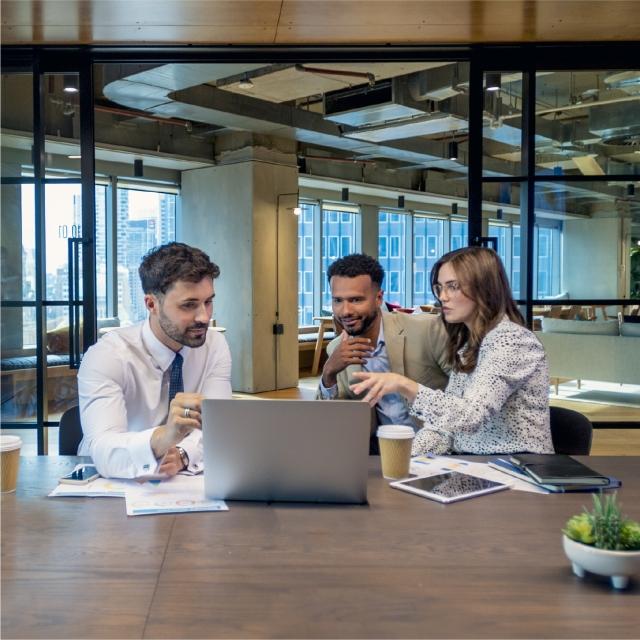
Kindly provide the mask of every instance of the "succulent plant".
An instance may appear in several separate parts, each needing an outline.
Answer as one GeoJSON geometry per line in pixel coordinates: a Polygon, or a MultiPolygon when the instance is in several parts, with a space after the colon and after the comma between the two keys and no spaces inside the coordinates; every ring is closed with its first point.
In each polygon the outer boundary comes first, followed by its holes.
{"type": "Polygon", "coordinates": [[[631,520],[627,520],[621,525],[620,536],[620,545],[621,549],[635,551],[640,549],[640,524],[631,520]]]}
{"type": "Polygon", "coordinates": [[[593,494],[593,508],[590,512],[586,508],[582,514],[575,515],[568,520],[563,531],[568,537],[575,541],[602,549],[613,550],[640,550],[640,523],[625,518],[622,514],[614,494],[604,496],[593,494]]]}
{"type": "Polygon", "coordinates": [[[574,540],[585,544],[592,545],[595,539],[593,533],[593,528],[589,514],[583,513],[574,516],[568,520],[563,531],[568,537],[574,540]]]}

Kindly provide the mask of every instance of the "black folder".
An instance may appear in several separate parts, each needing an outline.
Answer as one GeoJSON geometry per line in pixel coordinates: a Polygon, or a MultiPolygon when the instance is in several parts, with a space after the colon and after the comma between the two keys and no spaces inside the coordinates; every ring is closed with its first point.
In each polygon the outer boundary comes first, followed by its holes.
{"type": "Polygon", "coordinates": [[[547,454],[515,454],[510,457],[510,461],[525,472],[539,484],[556,485],[583,485],[604,486],[610,484],[610,478],[602,475],[580,462],[567,455],[547,454]]]}

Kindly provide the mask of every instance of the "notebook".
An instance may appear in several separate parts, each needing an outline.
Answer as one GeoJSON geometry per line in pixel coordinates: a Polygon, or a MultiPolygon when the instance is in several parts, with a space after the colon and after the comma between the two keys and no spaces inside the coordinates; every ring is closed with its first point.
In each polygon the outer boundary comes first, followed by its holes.
{"type": "Polygon", "coordinates": [[[620,480],[611,476],[608,477],[609,482],[605,485],[598,484],[594,485],[588,484],[542,484],[529,475],[521,468],[501,458],[498,458],[488,461],[489,466],[511,476],[553,493],[582,492],[599,491],[603,489],[608,489],[619,488],[621,484],[620,480]]]}
{"type": "Polygon", "coordinates": [[[610,484],[610,478],[602,475],[580,462],[567,455],[549,454],[514,454],[508,459],[511,463],[525,472],[539,484],[550,485],[585,485],[604,486],[610,484]]]}
{"type": "Polygon", "coordinates": [[[205,494],[208,498],[228,500],[327,502],[336,503],[366,503],[370,425],[370,409],[367,403],[355,401],[220,399],[203,400],[203,431],[205,494]]]}

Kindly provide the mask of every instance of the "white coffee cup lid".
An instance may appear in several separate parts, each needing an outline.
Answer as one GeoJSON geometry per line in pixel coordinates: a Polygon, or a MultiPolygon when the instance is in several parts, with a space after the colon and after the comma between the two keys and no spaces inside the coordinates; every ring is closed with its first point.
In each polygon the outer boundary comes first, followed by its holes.
{"type": "Polygon", "coordinates": [[[0,451],[2,452],[14,450],[20,448],[22,444],[22,441],[20,437],[12,435],[0,435],[0,451]]]}
{"type": "Polygon", "coordinates": [[[381,425],[377,431],[377,436],[382,438],[393,439],[406,439],[413,438],[415,434],[413,427],[402,425],[381,425]]]}

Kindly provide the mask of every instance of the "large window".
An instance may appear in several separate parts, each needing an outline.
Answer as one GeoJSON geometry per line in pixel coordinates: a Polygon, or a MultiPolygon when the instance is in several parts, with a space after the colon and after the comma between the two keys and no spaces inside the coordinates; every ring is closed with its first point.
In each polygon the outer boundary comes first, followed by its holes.
{"type": "Polygon", "coordinates": [[[298,322],[301,327],[313,324],[313,317],[331,311],[331,299],[326,274],[328,266],[338,258],[360,251],[360,226],[358,209],[352,206],[314,202],[300,202],[301,212],[298,223],[298,322]]]}
{"type": "Polygon", "coordinates": [[[406,244],[407,222],[409,215],[380,211],[378,219],[378,240],[379,248],[385,251],[379,253],[379,260],[385,271],[385,278],[382,284],[385,300],[403,306],[407,304],[405,291],[406,255],[406,244]]]}
{"type": "Polygon", "coordinates": [[[430,288],[430,275],[435,262],[444,254],[444,220],[422,216],[415,216],[413,226],[413,240],[414,244],[413,267],[413,305],[432,304],[435,300],[430,288]]]}
{"type": "Polygon", "coordinates": [[[314,213],[318,208],[316,204],[300,202],[301,212],[298,223],[298,325],[311,325],[314,312],[314,289],[313,282],[315,254],[314,249],[314,213]]]}
{"type": "Polygon", "coordinates": [[[142,257],[152,248],[175,239],[176,194],[151,191],[145,191],[128,188],[117,188],[117,242],[118,264],[118,313],[121,324],[135,323],[146,317],[143,293],[139,279],[138,270],[142,257]]]}
{"type": "Polygon", "coordinates": [[[322,290],[321,309],[327,311],[331,310],[331,296],[326,274],[329,265],[336,259],[360,250],[358,223],[358,216],[355,209],[345,210],[334,205],[325,205],[322,209],[322,248],[321,281],[322,290]]]}
{"type": "MultiPolygon", "coordinates": [[[[47,240],[45,285],[45,299],[49,301],[67,301],[69,297],[69,273],[68,262],[69,240],[82,237],[81,202],[82,190],[80,184],[45,184],[45,232],[47,240]]],[[[22,226],[21,232],[22,246],[22,300],[35,300],[36,281],[35,264],[35,212],[34,190],[31,185],[22,185],[20,198],[22,226]]],[[[46,306],[46,331],[68,327],[68,306],[46,306]]],[[[22,349],[36,348],[36,315],[28,312],[22,325],[22,349]]],[[[103,219],[106,205],[106,187],[102,185],[95,185],[96,216],[103,219]]]]}

